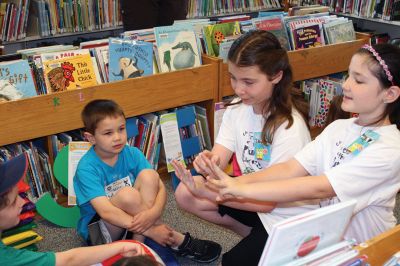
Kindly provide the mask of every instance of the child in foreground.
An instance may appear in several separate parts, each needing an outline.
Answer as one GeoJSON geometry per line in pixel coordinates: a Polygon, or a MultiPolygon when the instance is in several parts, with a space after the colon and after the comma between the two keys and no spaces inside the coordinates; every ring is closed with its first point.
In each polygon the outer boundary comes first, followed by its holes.
{"type": "MultiPolygon", "coordinates": [[[[64,265],[75,266],[91,265],[102,261],[117,254],[121,254],[125,256],[139,255],[143,255],[143,250],[140,245],[135,243],[123,242],[109,244],[92,247],[86,247],[76,248],[62,252],[36,252],[25,250],[20,250],[10,247],[5,246],[0,240],[0,265],[15,266],[19,265],[23,266],[36,265],[51,266],[55,265],[60,266],[64,265]]],[[[25,177],[28,166],[27,158],[24,153],[5,162],[0,165],[0,237],[2,232],[19,224],[19,216],[21,212],[24,201],[19,195],[17,184],[21,179],[25,177]]]]}
{"type": "Polygon", "coordinates": [[[91,226],[98,224],[106,231],[105,237],[107,242],[118,240],[124,237],[127,231],[133,232],[135,239],[143,241],[145,236],[164,246],[170,246],[177,255],[186,257],[199,262],[211,262],[219,257],[221,250],[221,246],[213,241],[194,239],[189,233],[183,234],[176,231],[161,222],[160,218],[166,202],[166,190],[156,171],[152,169],[142,152],[138,148],[126,146],[127,137],[125,116],[121,108],[113,100],[94,100],[86,105],[82,112],[82,118],[85,128],[85,137],[92,145],[91,149],[83,156],[78,165],[74,180],[74,187],[81,213],[81,217],[78,223],[78,233],[91,244],[95,244],[97,238],[92,235],[96,231],[88,230],[91,226]]]}

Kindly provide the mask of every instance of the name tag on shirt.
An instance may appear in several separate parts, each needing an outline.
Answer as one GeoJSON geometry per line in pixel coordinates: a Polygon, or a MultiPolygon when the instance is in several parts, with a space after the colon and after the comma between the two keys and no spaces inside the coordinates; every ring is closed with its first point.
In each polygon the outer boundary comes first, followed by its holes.
{"type": "Polygon", "coordinates": [[[378,133],[371,130],[367,130],[367,131],[350,144],[347,148],[347,151],[355,156],[359,154],[360,152],[378,139],[380,135],[378,133]]]}
{"type": "Polygon", "coordinates": [[[130,179],[128,175],[127,177],[120,179],[106,186],[105,187],[105,191],[108,198],[110,198],[114,196],[121,188],[130,186],[131,188],[132,184],[130,179]]]}
{"type": "Polygon", "coordinates": [[[267,162],[271,160],[271,146],[269,145],[265,145],[259,142],[258,142],[254,144],[255,152],[255,159],[258,160],[267,161],[267,162]]]}

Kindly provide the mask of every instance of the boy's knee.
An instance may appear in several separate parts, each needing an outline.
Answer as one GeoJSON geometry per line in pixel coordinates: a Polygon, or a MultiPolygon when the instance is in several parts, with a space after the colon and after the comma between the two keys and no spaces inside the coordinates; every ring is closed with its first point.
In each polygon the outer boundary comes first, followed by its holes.
{"type": "Polygon", "coordinates": [[[111,203],[115,206],[119,208],[124,210],[127,208],[131,208],[133,204],[138,206],[142,204],[141,199],[141,197],[139,193],[135,188],[131,187],[124,187],[119,190],[111,199],[111,203]]]}
{"type": "Polygon", "coordinates": [[[175,198],[178,205],[180,207],[184,209],[189,209],[193,202],[193,195],[186,187],[183,183],[180,183],[177,187],[175,191],[175,198]]]}
{"type": "Polygon", "coordinates": [[[142,187],[142,186],[148,188],[158,188],[160,180],[158,174],[150,174],[146,175],[140,175],[135,181],[135,186],[142,187]]]}

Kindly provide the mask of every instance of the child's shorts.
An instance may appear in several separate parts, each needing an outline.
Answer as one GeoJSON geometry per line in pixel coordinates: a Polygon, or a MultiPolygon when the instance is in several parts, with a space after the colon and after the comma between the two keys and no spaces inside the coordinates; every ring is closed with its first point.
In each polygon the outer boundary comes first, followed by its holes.
{"type": "Polygon", "coordinates": [[[114,241],[126,239],[128,231],[127,229],[116,226],[109,223],[100,218],[100,217],[97,213],[88,224],[88,232],[89,236],[87,241],[88,245],[92,246],[110,243],[114,241]]]}

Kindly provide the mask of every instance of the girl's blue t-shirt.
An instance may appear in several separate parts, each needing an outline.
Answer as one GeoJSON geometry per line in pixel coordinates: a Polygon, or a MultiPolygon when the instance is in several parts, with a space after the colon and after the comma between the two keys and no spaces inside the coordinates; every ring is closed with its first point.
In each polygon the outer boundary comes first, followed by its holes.
{"type": "Polygon", "coordinates": [[[80,208],[81,217],[78,223],[78,232],[84,239],[88,239],[88,225],[90,221],[96,213],[90,202],[94,198],[106,195],[105,187],[113,183],[118,180],[128,177],[133,185],[138,174],[145,169],[152,169],[150,164],[140,150],[134,147],[126,146],[121,152],[115,165],[112,167],[103,162],[96,153],[93,147],[83,156],[79,162],[73,182],[78,204],[80,208]]]}

